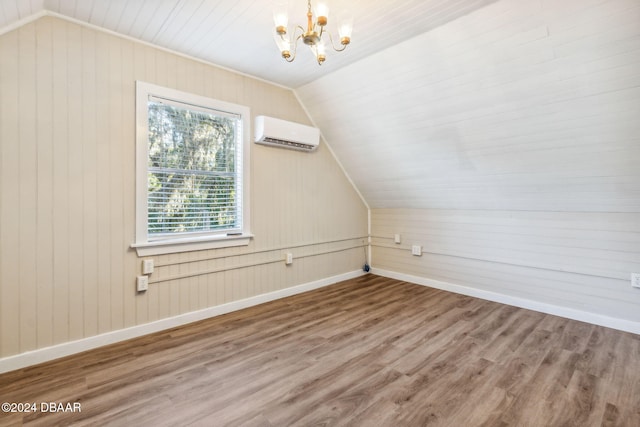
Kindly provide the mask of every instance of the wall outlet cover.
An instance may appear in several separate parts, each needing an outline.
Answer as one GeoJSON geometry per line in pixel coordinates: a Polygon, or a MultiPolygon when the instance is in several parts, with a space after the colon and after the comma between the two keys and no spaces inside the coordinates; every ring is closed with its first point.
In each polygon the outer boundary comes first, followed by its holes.
{"type": "Polygon", "coordinates": [[[136,281],[137,285],[137,291],[139,292],[143,292],[148,290],[148,286],[149,284],[148,280],[148,276],[138,276],[136,281]]]}
{"type": "Polygon", "coordinates": [[[420,245],[413,245],[412,248],[412,255],[417,256],[421,256],[422,254],[422,250],[420,245]]]}
{"type": "Polygon", "coordinates": [[[640,273],[632,273],[631,276],[631,286],[635,288],[640,288],[640,273]]]}
{"type": "Polygon", "coordinates": [[[142,261],[142,274],[146,275],[151,274],[153,273],[154,269],[154,260],[152,259],[146,259],[142,261]]]}

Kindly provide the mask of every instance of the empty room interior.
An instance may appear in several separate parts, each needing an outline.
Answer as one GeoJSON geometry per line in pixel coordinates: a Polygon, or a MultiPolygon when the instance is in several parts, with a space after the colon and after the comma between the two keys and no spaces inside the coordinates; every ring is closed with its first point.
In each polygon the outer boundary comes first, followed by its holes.
{"type": "Polygon", "coordinates": [[[640,426],[640,0],[275,0],[0,0],[0,426],[100,425],[177,426],[640,426]]]}

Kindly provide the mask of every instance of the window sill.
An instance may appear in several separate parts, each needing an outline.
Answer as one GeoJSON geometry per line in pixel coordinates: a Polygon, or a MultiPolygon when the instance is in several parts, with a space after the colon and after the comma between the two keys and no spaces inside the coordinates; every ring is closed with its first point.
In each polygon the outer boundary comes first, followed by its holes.
{"type": "Polygon", "coordinates": [[[132,248],[136,249],[138,257],[160,255],[201,250],[216,249],[230,247],[244,246],[248,245],[253,235],[249,234],[240,234],[242,235],[193,237],[189,238],[165,240],[131,244],[132,248]]]}

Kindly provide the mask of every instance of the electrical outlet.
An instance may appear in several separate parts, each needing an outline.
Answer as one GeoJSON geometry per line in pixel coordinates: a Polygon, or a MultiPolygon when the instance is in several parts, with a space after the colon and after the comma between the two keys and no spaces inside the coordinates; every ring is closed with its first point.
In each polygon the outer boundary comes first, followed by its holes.
{"type": "Polygon", "coordinates": [[[285,262],[287,266],[288,265],[292,264],[293,260],[293,255],[292,253],[288,253],[286,254],[286,258],[285,262]]]}
{"type": "Polygon", "coordinates": [[[148,280],[148,276],[138,276],[136,281],[137,285],[137,291],[139,292],[143,292],[148,290],[148,286],[149,284],[148,280]]]}
{"type": "Polygon", "coordinates": [[[400,234],[395,234],[394,237],[394,243],[396,244],[400,244],[401,242],[401,238],[400,234]]]}
{"type": "Polygon", "coordinates": [[[635,288],[640,288],[640,273],[632,273],[631,276],[631,286],[635,288]]]}
{"type": "Polygon", "coordinates": [[[146,275],[151,274],[153,273],[154,269],[154,260],[152,259],[146,259],[142,261],[142,274],[146,275]]]}
{"type": "Polygon", "coordinates": [[[417,256],[421,256],[422,254],[421,246],[419,245],[413,245],[412,248],[412,255],[417,256]]]}

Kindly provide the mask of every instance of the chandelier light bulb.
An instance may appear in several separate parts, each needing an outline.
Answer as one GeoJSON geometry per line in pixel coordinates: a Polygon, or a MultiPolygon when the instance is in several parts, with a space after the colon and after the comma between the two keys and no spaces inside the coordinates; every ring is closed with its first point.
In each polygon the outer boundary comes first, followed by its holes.
{"type": "Polygon", "coordinates": [[[339,22],[338,30],[342,45],[343,44],[348,44],[350,41],[353,29],[353,16],[347,11],[340,13],[338,20],[339,22]],[[346,39],[347,43],[344,43],[346,39]]]}
{"type": "Polygon", "coordinates": [[[315,13],[318,26],[324,26],[327,24],[328,20],[329,12],[329,8],[327,4],[323,2],[319,2],[321,3],[318,3],[315,9],[315,13]]]}
{"type": "Polygon", "coordinates": [[[274,39],[280,51],[283,58],[288,59],[291,55],[290,51],[291,49],[291,45],[289,39],[285,36],[281,35],[277,33],[274,33],[274,39]]]}
{"type": "Polygon", "coordinates": [[[324,42],[320,41],[317,46],[317,52],[316,54],[317,60],[320,65],[326,60],[326,48],[324,42]]]}
{"type": "Polygon", "coordinates": [[[276,3],[274,6],[273,17],[276,28],[276,32],[279,34],[286,34],[287,30],[288,22],[288,12],[286,3],[276,3]]]}

